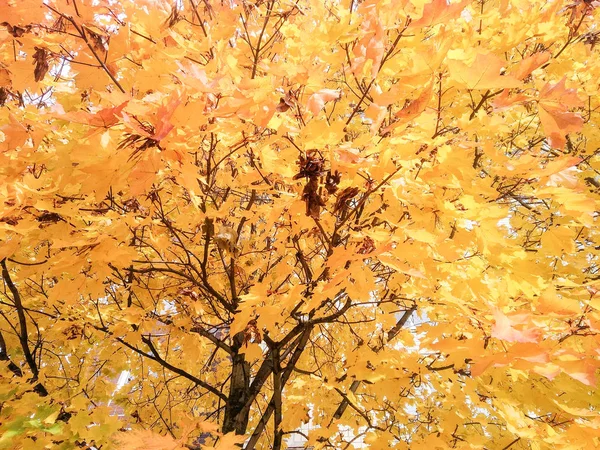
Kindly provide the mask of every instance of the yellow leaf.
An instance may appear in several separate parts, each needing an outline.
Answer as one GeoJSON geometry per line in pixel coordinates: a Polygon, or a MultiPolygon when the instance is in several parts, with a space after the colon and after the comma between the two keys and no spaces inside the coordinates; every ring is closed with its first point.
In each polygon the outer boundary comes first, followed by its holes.
{"type": "Polygon", "coordinates": [[[504,60],[491,53],[486,54],[478,53],[472,63],[468,64],[464,62],[455,60],[449,60],[447,64],[452,78],[469,89],[486,90],[491,90],[507,88],[516,88],[521,86],[522,84],[518,79],[510,75],[501,75],[502,69],[507,65],[504,60]]]}

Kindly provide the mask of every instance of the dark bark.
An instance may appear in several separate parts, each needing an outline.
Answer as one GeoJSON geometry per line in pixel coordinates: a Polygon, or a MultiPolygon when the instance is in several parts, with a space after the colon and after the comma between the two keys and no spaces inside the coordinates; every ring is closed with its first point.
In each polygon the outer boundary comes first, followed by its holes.
{"type": "Polygon", "coordinates": [[[232,351],[234,352],[232,356],[232,365],[230,385],[230,389],[225,407],[225,411],[222,429],[223,433],[235,432],[237,434],[242,435],[246,433],[249,416],[249,408],[244,408],[249,397],[250,377],[250,365],[245,359],[245,355],[238,353],[244,341],[244,333],[238,333],[233,340],[232,351]]]}
{"type": "MultiPolygon", "coordinates": [[[[312,325],[308,325],[303,331],[293,352],[284,370],[282,370],[278,376],[280,377],[279,388],[282,392],[304,350],[311,334],[313,327],[312,325]]],[[[261,436],[271,416],[275,412],[277,397],[276,393],[272,398],[267,407],[249,440],[246,445],[245,450],[253,450],[261,436]]]]}
{"type": "Polygon", "coordinates": [[[273,450],[281,450],[283,434],[283,430],[281,429],[282,419],[282,395],[283,387],[281,373],[279,348],[274,348],[272,352],[273,368],[273,394],[274,416],[274,435],[273,450]]]}
{"type": "Polygon", "coordinates": [[[20,377],[22,376],[22,372],[19,366],[12,361],[10,359],[4,338],[0,331],[0,361],[8,362],[8,368],[15,376],[20,377]]]}
{"type": "MultiPolygon", "coordinates": [[[[32,377],[29,381],[34,384],[34,391],[41,396],[47,396],[48,392],[42,384],[37,382],[39,375],[39,370],[33,354],[29,347],[27,323],[24,305],[23,307],[21,296],[16,286],[11,279],[6,263],[6,259],[1,259],[0,264],[2,271],[2,276],[11,294],[13,303],[16,309],[19,325],[19,331],[18,336],[25,359],[32,373],[32,377]]],[[[9,362],[9,368],[14,374],[22,373],[21,369],[16,364],[9,362]]],[[[3,351],[6,355],[4,360],[8,360],[8,352],[3,341],[3,351]]]]}

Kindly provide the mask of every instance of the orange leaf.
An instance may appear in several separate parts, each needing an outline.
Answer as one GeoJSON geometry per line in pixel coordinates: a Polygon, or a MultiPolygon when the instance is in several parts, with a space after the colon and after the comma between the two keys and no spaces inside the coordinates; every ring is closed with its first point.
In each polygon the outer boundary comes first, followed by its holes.
{"type": "Polygon", "coordinates": [[[544,104],[546,108],[557,108],[580,107],[584,105],[577,93],[576,89],[569,89],[565,87],[566,79],[564,78],[555,84],[546,83],[540,92],[540,97],[539,101],[544,104]]]}
{"type": "Polygon", "coordinates": [[[173,94],[167,102],[159,107],[155,114],[157,119],[153,121],[154,131],[152,134],[140,126],[138,122],[125,113],[122,113],[123,123],[136,132],[136,134],[158,141],[162,140],[175,127],[169,121],[173,115],[177,106],[181,103],[182,97],[178,95],[173,94]]]}
{"type": "Polygon", "coordinates": [[[396,117],[405,121],[411,120],[421,114],[425,109],[431,98],[433,90],[433,83],[429,83],[421,93],[416,99],[411,101],[399,111],[395,115],[396,117]]]}
{"type": "Polygon", "coordinates": [[[425,5],[423,9],[423,14],[421,18],[411,23],[409,28],[418,28],[430,26],[440,23],[445,23],[460,16],[461,13],[466,6],[471,3],[471,0],[466,0],[460,3],[450,4],[445,0],[433,0],[432,2],[425,5]]]}
{"type": "Polygon", "coordinates": [[[431,99],[433,88],[433,83],[429,83],[420,94],[417,98],[411,101],[395,114],[397,120],[383,130],[383,134],[385,134],[397,127],[407,123],[422,114],[431,99]]]}
{"type": "Polygon", "coordinates": [[[4,135],[4,141],[0,142],[0,152],[16,149],[18,147],[24,145],[29,136],[27,128],[20,123],[12,113],[9,116],[9,124],[2,126],[0,130],[4,135]]]}
{"type": "Polygon", "coordinates": [[[566,135],[570,132],[576,132],[582,129],[583,120],[578,114],[569,112],[554,110],[548,110],[540,102],[540,107],[538,114],[543,128],[548,138],[549,144],[554,148],[563,149],[566,143],[566,135]]]}
{"type": "Polygon", "coordinates": [[[321,89],[315,93],[310,96],[307,103],[307,109],[315,115],[319,113],[323,108],[327,102],[341,98],[341,93],[339,90],[329,89],[321,89]]]}
{"type": "Polygon", "coordinates": [[[555,361],[555,364],[559,366],[564,373],[588,386],[596,386],[596,377],[595,373],[597,368],[597,364],[592,364],[591,361],[578,359],[579,360],[563,361],[555,361]]]}
{"type": "Polygon", "coordinates": [[[128,100],[115,107],[102,109],[95,113],[91,113],[86,111],[78,111],[67,113],[63,112],[56,115],[56,117],[65,120],[76,123],[85,124],[95,127],[108,128],[118,123],[119,121],[119,116],[124,107],[128,104],[128,100]]]}
{"type": "Polygon", "coordinates": [[[173,94],[169,100],[166,104],[160,106],[157,113],[158,117],[158,121],[155,128],[155,132],[153,138],[158,141],[162,140],[174,127],[169,121],[173,115],[176,109],[182,101],[182,97],[179,95],[173,94]]]}
{"type": "Polygon", "coordinates": [[[351,70],[356,74],[361,70],[367,60],[372,60],[371,76],[374,77],[379,70],[385,49],[385,33],[380,21],[375,4],[368,4],[363,9],[367,10],[364,14],[361,28],[365,35],[354,47],[353,52],[355,58],[352,62],[352,66],[351,70]]]}
{"type": "Polygon", "coordinates": [[[7,241],[2,242],[0,245],[0,260],[10,257],[15,253],[19,246],[20,239],[13,238],[7,241]]]}
{"type": "Polygon", "coordinates": [[[544,168],[539,170],[535,170],[531,172],[532,176],[539,177],[546,177],[558,173],[571,167],[577,166],[582,160],[581,158],[577,157],[561,157],[563,158],[558,158],[548,163],[544,168]]]}
{"type": "Polygon", "coordinates": [[[494,314],[495,324],[493,325],[491,335],[495,338],[510,342],[539,342],[540,336],[540,331],[536,329],[528,329],[521,331],[513,327],[513,321],[498,309],[493,312],[494,314]]]}
{"type": "Polygon", "coordinates": [[[506,61],[489,52],[488,54],[478,54],[472,64],[468,65],[461,61],[451,60],[447,63],[452,78],[464,85],[469,89],[490,90],[505,88],[513,88],[520,87],[522,84],[518,79],[510,75],[501,75],[502,69],[507,65],[506,61]]]}
{"type": "Polygon", "coordinates": [[[548,51],[545,51],[536,53],[531,56],[524,59],[520,61],[518,65],[511,70],[511,72],[515,78],[521,80],[527,77],[533,71],[538,68],[544,64],[550,59],[551,55],[548,51]]]}
{"type": "Polygon", "coordinates": [[[529,97],[523,94],[509,95],[510,89],[504,89],[500,95],[496,96],[492,102],[492,106],[495,111],[501,111],[509,108],[514,105],[528,101],[529,97]]]}
{"type": "Polygon", "coordinates": [[[540,92],[538,115],[543,128],[548,138],[550,145],[554,148],[563,148],[566,143],[566,135],[570,132],[576,132],[582,129],[583,124],[583,120],[578,113],[569,112],[568,108],[579,107],[583,105],[579,98],[575,89],[567,89],[565,85],[565,77],[561,81],[555,84],[546,83],[540,92]]]}

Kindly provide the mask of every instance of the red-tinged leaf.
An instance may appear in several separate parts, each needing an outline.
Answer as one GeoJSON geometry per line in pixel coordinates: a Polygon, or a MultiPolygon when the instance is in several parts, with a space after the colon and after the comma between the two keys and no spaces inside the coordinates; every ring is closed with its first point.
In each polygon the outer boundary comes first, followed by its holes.
{"type": "Polygon", "coordinates": [[[409,121],[415,118],[421,114],[425,109],[431,99],[432,94],[433,90],[433,83],[429,83],[416,99],[411,101],[399,111],[394,115],[399,119],[405,121],[409,121]]]}
{"type": "Polygon", "coordinates": [[[157,113],[158,117],[158,120],[155,127],[155,132],[153,138],[157,141],[162,140],[175,126],[169,122],[176,109],[182,101],[182,96],[177,94],[172,94],[169,100],[166,104],[160,106],[157,113]]]}
{"type": "Polygon", "coordinates": [[[153,139],[154,133],[152,133],[142,127],[139,122],[127,113],[122,111],[122,120],[124,125],[128,128],[134,131],[138,136],[143,136],[149,139],[153,139]]]}
{"type": "MultiPolygon", "coordinates": [[[[492,328],[491,336],[508,342],[539,342],[541,334],[539,330],[534,328],[530,329],[520,330],[514,327],[510,318],[508,317],[497,308],[494,312],[495,323],[492,328]]],[[[520,317],[516,322],[521,322],[520,317]]]]}
{"type": "Polygon", "coordinates": [[[532,73],[534,70],[538,68],[547,62],[551,58],[551,53],[546,51],[535,53],[535,54],[520,61],[511,71],[512,75],[517,79],[522,80],[532,73]]]}
{"type": "Polygon", "coordinates": [[[412,29],[431,26],[440,23],[445,23],[458,17],[459,17],[464,8],[471,3],[471,0],[467,0],[457,3],[449,3],[448,0],[433,0],[432,2],[425,4],[421,18],[411,23],[408,27],[412,29]]]}
{"type": "Polygon", "coordinates": [[[383,135],[398,127],[407,123],[421,115],[425,110],[429,103],[433,92],[433,84],[431,81],[423,90],[418,96],[418,97],[411,101],[395,114],[395,121],[383,130],[383,135]]]}
{"type": "Polygon", "coordinates": [[[502,111],[510,108],[515,105],[520,104],[530,99],[527,95],[519,93],[519,94],[510,95],[510,89],[504,89],[501,94],[497,95],[492,102],[492,106],[495,111],[502,111]]]}
{"type": "Polygon", "coordinates": [[[566,88],[566,78],[562,78],[557,84],[546,83],[540,91],[539,100],[540,104],[543,103],[546,108],[554,109],[555,108],[574,108],[583,106],[583,103],[579,97],[576,89],[572,89],[566,88]]]}
{"type": "Polygon", "coordinates": [[[332,89],[321,89],[310,96],[307,103],[307,109],[315,115],[319,113],[324,107],[327,102],[339,99],[341,96],[341,91],[332,89]]]}
{"type": "Polygon", "coordinates": [[[190,64],[188,60],[185,65],[180,63],[183,72],[187,75],[184,79],[185,81],[185,85],[191,88],[195,91],[200,92],[213,93],[218,86],[219,77],[209,81],[206,71],[198,67],[198,64],[190,64]]]}
{"type": "Polygon", "coordinates": [[[510,347],[509,352],[512,357],[531,363],[542,364],[548,363],[550,360],[548,350],[542,347],[538,343],[528,342],[516,343],[510,347]]]}
{"type": "Polygon", "coordinates": [[[576,132],[581,130],[584,122],[580,115],[576,113],[550,109],[541,103],[538,112],[539,118],[549,143],[552,148],[562,149],[566,144],[566,135],[571,132],[576,132]]]}
{"type": "Polygon", "coordinates": [[[149,120],[152,126],[152,132],[140,125],[140,122],[125,112],[122,112],[123,123],[129,128],[133,130],[136,134],[153,140],[158,142],[168,135],[169,132],[175,127],[169,122],[176,109],[182,100],[181,96],[176,94],[172,94],[168,101],[160,106],[153,115],[156,116],[149,120]]]}
{"type": "Polygon", "coordinates": [[[490,368],[506,366],[509,362],[508,354],[503,353],[502,354],[492,355],[487,356],[482,358],[478,358],[471,363],[471,368],[470,372],[473,377],[477,377],[481,375],[490,368]]]}
{"type": "Polygon", "coordinates": [[[361,29],[364,34],[363,38],[353,47],[353,53],[355,57],[352,62],[351,69],[357,75],[369,59],[372,62],[371,71],[371,77],[375,76],[379,70],[385,50],[385,32],[380,21],[376,4],[368,3],[361,8],[364,12],[361,29]]]}
{"type": "MultiPolygon", "coordinates": [[[[548,350],[542,347],[536,342],[518,342],[507,348],[506,352],[496,354],[483,357],[475,357],[471,367],[471,374],[474,376],[479,376],[492,367],[503,367],[508,365],[512,365],[520,368],[523,370],[531,370],[536,371],[539,367],[543,368],[548,366],[550,361],[550,356],[548,350]]],[[[556,367],[547,375],[554,374],[555,377],[561,370],[556,367]]]]}
{"type": "Polygon", "coordinates": [[[566,143],[566,135],[571,132],[581,131],[584,121],[578,113],[569,112],[569,109],[579,107],[583,105],[582,101],[579,98],[575,89],[568,89],[565,85],[565,77],[561,81],[555,84],[546,83],[540,92],[538,113],[541,123],[550,145],[554,148],[563,149],[566,143]]]}
{"type": "Polygon", "coordinates": [[[334,150],[335,159],[339,162],[344,165],[349,164],[355,164],[360,163],[366,160],[361,154],[359,150],[355,148],[345,147],[345,148],[341,147],[334,150]]]}
{"type": "Polygon", "coordinates": [[[67,120],[74,123],[87,124],[94,127],[108,128],[118,123],[119,122],[121,113],[124,107],[128,104],[128,100],[115,107],[102,109],[94,113],[92,113],[85,111],[79,111],[67,113],[61,112],[62,108],[58,107],[56,117],[62,120],[67,120]]]}

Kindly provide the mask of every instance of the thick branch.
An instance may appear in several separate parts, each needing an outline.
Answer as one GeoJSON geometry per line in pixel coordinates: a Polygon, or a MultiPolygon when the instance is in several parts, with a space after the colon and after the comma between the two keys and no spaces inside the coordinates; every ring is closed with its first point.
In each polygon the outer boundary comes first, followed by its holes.
{"type": "Polygon", "coordinates": [[[283,431],[281,428],[282,418],[282,395],[283,387],[281,373],[279,348],[274,348],[272,352],[273,370],[273,394],[274,416],[274,437],[273,450],[281,450],[283,431]]]}
{"type": "Polygon", "coordinates": [[[210,332],[200,326],[196,326],[192,328],[191,327],[190,331],[198,334],[208,339],[215,345],[229,354],[233,354],[231,347],[224,342],[220,340],[210,332]]]}
{"type": "Polygon", "coordinates": [[[33,381],[38,380],[39,372],[36,362],[29,348],[28,339],[28,333],[25,312],[19,292],[15,285],[10,277],[6,264],[6,260],[4,258],[0,263],[2,270],[2,276],[7,286],[11,293],[13,302],[16,309],[19,323],[19,333],[18,335],[25,359],[33,375],[33,381]]]}
{"type": "MultiPolygon", "coordinates": [[[[6,264],[6,258],[0,261],[2,269],[2,276],[11,293],[13,302],[16,309],[19,323],[18,338],[26,361],[33,375],[30,382],[34,383],[37,382],[39,375],[39,370],[34,357],[29,347],[27,324],[25,315],[25,311],[20,294],[16,286],[10,277],[6,264]]],[[[41,383],[37,383],[33,389],[41,396],[48,396],[48,391],[41,383]]],[[[21,369],[11,361],[8,368],[16,374],[22,373],[21,369]]],[[[3,352],[6,353],[6,358],[8,358],[7,350],[5,345],[4,338],[0,343],[3,352]]]]}
{"type": "MultiPolygon", "coordinates": [[[[304,330],[296,347],[286,367],[281,374],[281,390],[285,385],[304,350],[309,339],[313,327],[309,326],[304,330]]],[[[275,396],[273,396],[255,429],[251,437],[246,445],[245,450],[253,450],[262,434],[271,416],[275,410],[275,396]]]]}
{"type": "Polygon", "coordinates": [[[8,362],[8,367],[11,372],[18,377],[22,377],[22,372],[19,366],[9,359],[8,350],[2,333],[0,331],[0,361],[8,362]]]}

